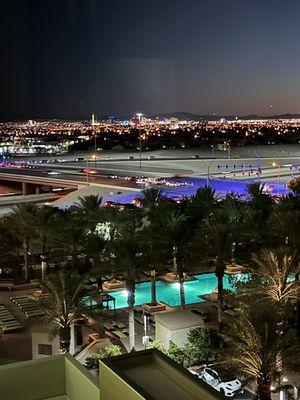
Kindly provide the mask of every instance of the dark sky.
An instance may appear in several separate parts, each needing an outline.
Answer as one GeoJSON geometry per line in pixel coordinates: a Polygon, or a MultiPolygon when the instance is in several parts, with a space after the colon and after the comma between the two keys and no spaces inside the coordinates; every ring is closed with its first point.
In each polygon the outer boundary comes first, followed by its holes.
{"type": "Polygon", "coordinates": [[[94,112],[99,115],[133,113],[139,111],[150,113],[185,111],[201,114],[271,114],[300,112],[300,0],[84,0],[0,0],[0,42],[1,48],[0,71],[0,118],[16,115],[35,118],[59,117],[74,118],[87,116],[94,112]]]}

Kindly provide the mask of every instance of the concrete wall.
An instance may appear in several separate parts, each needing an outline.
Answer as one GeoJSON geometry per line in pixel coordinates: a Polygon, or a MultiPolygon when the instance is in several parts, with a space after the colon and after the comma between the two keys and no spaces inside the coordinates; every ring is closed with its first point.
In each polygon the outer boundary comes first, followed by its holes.
{"type": "Polygon", "coordinates": [[[161,342],[163,347],[168,350],[169,345],[169,341],[171,341],[181,348],[184,346],[187,341],[187,337],[191,329],[197,328],[196,326],[191,328],[185,328],[173,330],[170,330],[163,325],[156,321],[156,339],[157,339],[161,342]]]}
{"type": "Polygon", "coordinates": [[[143,400],[144,398],[131,387],[109,368],[104,364],[100,361],[100,400],[143,400]]]}
{"type": "Polygon", "coordinates": [[[65,359],[65,390],[66,394],[70,399],[75,400],[100,400],[100,394],[98,380],[95,378],[93,378],[89,371],[88,371],[82,366],[74,359],[70,357],[65,359]]]}
{"type": "MultiPolygon", "coordinates": [[[[59,340],[59,336],[52,336],[50,333],[53,328],[49,327],[49,329],[47,332],[46,326],[43,331],[39,331],[37,327],[35,331],[33,328],[31,332],[32,346],[32,359],[42,359],[50,356],[39,354],[38,347],[39,344],[46,344],[52,346],[52,357],[60,354],[59,340]]],[[[71,336],[70,353],[72,356],[75,352],[75,343],[74,324],[71,328],[71,336]]]]}
{"type": "Polygon", "coordinates": [[[171,331],[163,325],[156,321],[155,332],[155,338],[160,341],[164,349],[168,349],[171,336],[171,331]]]}
{"type": "Polygon", "coordinates": [[[73,358],[70,356],[60,356],[56,357],[48,357],[45,359],[21,362],[5,365],[0,367],[0,400],[37,400],[48,399],[53,397],[66,396],[72,400],[100,400],[100,394],[98,380],[92,377],[90,373],[73,358]]]}
{"type": "Polygon", "coordinates": [[[51,338],[49,337],[49,333],[43,332],[32,331],[31,333],[32,345],[32,358],[35,359],[41,359],[50,357],[48,356],[39,354],[38,349],[38,345],[41,344],[47,344],[52,346],[52,356],[59,355],[59,340],[58,336],[53,337],[51,338]]]}
{"type": "Polygon", "coordinates": [[[57,396],[61,396],[65,394],[65,377],[64,370],[65,362],[63,357],[54,357],[36,361],[28,361],[5,365],[0,367],[0,398],[4,400],[38,400],[57,396]]]}

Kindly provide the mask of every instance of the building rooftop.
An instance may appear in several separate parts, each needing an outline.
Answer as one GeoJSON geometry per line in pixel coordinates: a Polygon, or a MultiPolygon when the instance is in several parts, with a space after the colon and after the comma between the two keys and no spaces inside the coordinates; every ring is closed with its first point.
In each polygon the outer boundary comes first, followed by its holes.
{"type": "Polygon", "coordinates": [[[203,323],[203,318],[199,315],[195,314],[188,310],[179,310],[179,311],[159,313],[154,316],[156,321],[170,330],[184,329],[201,326],[203,323]]]}
{"type": "MultiPolygon", "coordinates": [[[[113,400],[119,398],[113,394],[115,389],[110,383],[110,373],[117,375],[119,380],[127,383],[127,391],[130,386],[132,392],[129,398],[134,399],[159,400],[172,400],[176,399],[185,400],[209,400],[224,399],[221,395],[205,383],[175,362],[157,350],[153,349],[134,353],[134,354],[120,356],[109,359],[102,360],[100,364],[100,384],[101,396],[113,400]]],[[[118,386],[117,380],[114,386],[118,386]]]]}
{"type": "Polygon", "coordinates": [[[68,356],[59,356],[46,358],[39,360],[21,362],[0,366],[0,391],[2,400],[99,400],[99,388],[98,381],[82,366],[72,357],[68,356]]]}

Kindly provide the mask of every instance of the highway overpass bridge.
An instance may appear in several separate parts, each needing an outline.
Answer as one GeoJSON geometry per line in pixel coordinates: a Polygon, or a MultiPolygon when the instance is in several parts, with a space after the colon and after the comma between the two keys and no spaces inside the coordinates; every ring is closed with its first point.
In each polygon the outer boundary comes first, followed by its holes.
{"type": "Polygon", "coordinates": [[[101,177],[87,176],[82,175],[82,176],[63,174],[51,176],[41,171],[21,169],[13,170],[0,169],[0,182],[5,182],[9,184],[15,184],[19,185],[23,196],[31,194],[39,195],[44,192],[50,192],[55,188],[61,188],[65,190],[77,190],[86,187],[93,186],[106,189],[136,191],[139,187],[135,184],[124,180],[114,179],[109,179],[101,177]]]}
{"type": "MultiPolygon", "coordinates": [[[[16,172],[18,173],[4,172],[0,171],[0,181],[8,183],[15,183],[20,186],[23,195],[34,194],[40,194],[43,187],[48,189],[52,188],[77,189],[90,184],[82,182],[63,178],[61,179],[50,177],[40,176],[42,175],[37,176],[33,174],[24,173],[16,172]]],[[[46,191],[51,191],[50,189],[46,191]]]]}

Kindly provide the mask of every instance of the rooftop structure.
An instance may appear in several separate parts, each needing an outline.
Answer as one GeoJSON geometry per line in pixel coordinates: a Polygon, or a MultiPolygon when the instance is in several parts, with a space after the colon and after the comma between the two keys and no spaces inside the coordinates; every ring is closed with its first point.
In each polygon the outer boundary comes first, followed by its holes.
{"type": "Polygon", "coordinates": [[[204,321],[202,316],[194,314],[190,311],[186,310],[179,310],[179,311],[159,313],[155,314],[156,330],[156,337],[166,349],[169,347],[169,342],[171,341],[182,348],[187,340],[187,336],[192,328],[195,328],[203,326],[204,321]]]}
{"type": "Polygon", "coordinates": [[[146,350],[129,355],[120,356],[104,360],[100,362],[100,387],[101,399],[119,400],[122,392],[122,399],[169,400],[179,399],[182,400],[209,400],[222,399],[222,396],[201,380],[157,350],[146,350]]]}
{"type": "Polygon", "coordinates": [[[71,356],[57,356],[39,360],[28,361],[5,365],[0,367],[0,387],[1,399],[6,400],[87,400],[99,400],[99,388],[98,381],[82,366],[71,356]]]}
{"type": "Polygon", "coordinates": [[[208,385],[160,352],[156,350],[145,350],[145,351],[128,354],[100,361],[100,372],[99,381],[71,356],[59,356],[38,360],[22,362],[0,366],[0,387],[1,399],[6,400],[133,400],[167,400],[171,399],[192,400],[215,400],[224,398],[208,385]]]}

